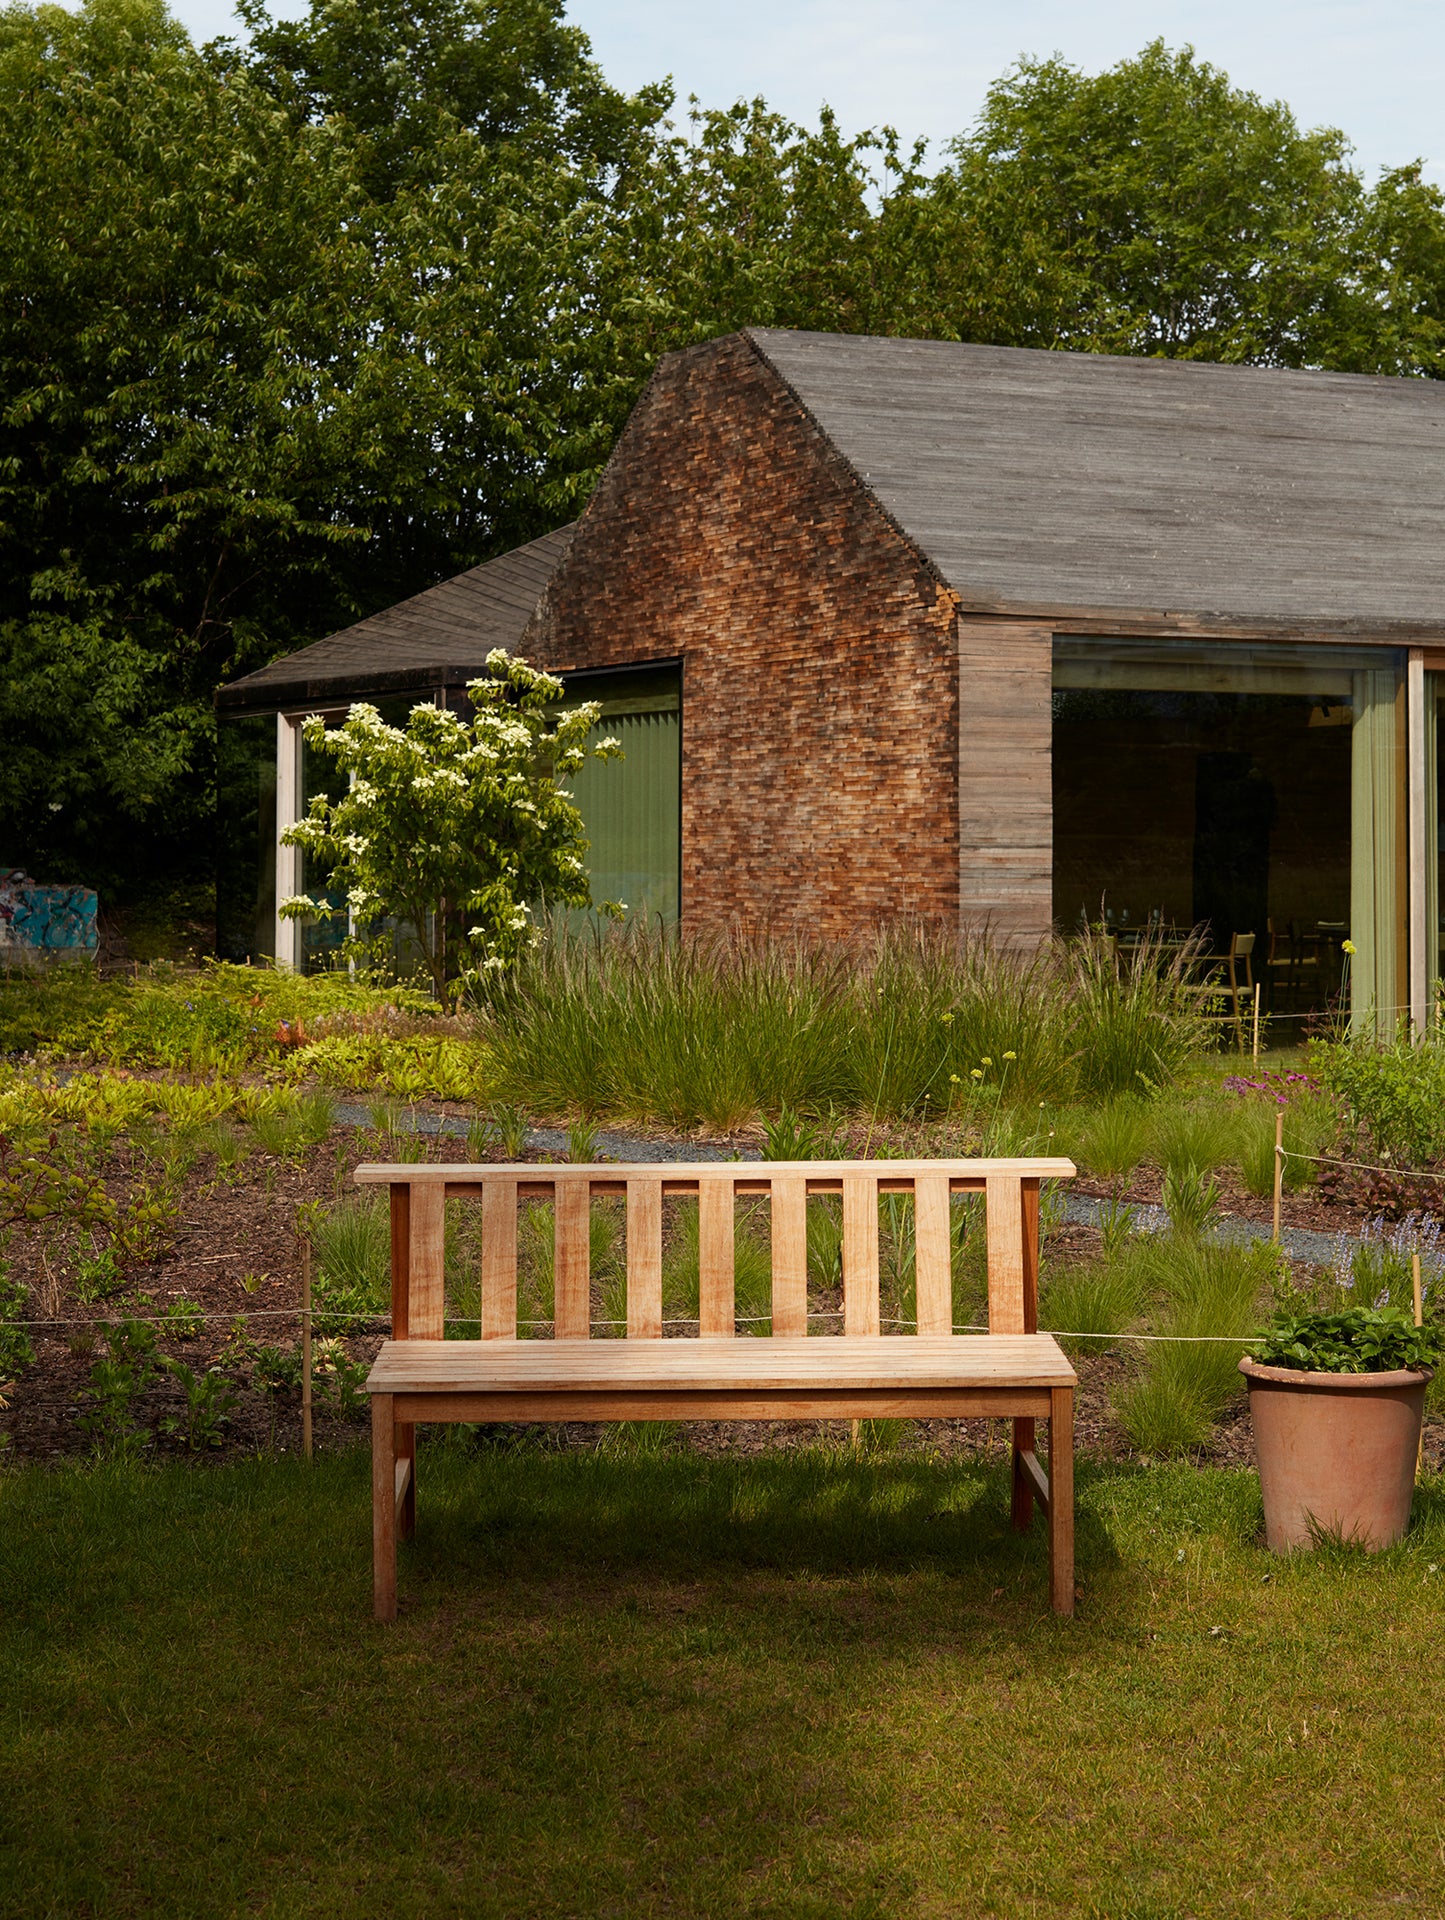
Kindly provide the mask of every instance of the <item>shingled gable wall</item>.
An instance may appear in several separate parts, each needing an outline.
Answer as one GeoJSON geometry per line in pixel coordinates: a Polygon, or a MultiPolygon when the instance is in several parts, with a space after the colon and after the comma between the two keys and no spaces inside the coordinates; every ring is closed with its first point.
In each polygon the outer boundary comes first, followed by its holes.
{"type": "Polygon", "coordinates": [[[692,931],[736,926],[839,937],[905,914],[954,928],[959,914],[958,675],[955,598],[872,499],[768,362],[745,336],[735,336],[664,358],[636,409],[521,645],[528,658],[558,670],[683,660],[683,924],[692,931]]]}

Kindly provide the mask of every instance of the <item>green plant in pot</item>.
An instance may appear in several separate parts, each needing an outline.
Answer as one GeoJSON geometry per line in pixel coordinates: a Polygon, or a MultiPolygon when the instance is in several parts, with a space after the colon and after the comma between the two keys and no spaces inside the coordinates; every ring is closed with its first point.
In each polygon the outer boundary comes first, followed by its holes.
{"type": "Polygon", "coordinates": [[[1377,1550],[1401,1539],[1409,1523],[1426,1389],[1445,1348],[1445,1332],[1437,1325],[1418,1326],[1399,1308],[1354,1306],[1335,1312],[1279,1311],[1239,1366],[1247,1381],[1270,1551],[1279,1553],[1337,1538],[1377,1550]]]}

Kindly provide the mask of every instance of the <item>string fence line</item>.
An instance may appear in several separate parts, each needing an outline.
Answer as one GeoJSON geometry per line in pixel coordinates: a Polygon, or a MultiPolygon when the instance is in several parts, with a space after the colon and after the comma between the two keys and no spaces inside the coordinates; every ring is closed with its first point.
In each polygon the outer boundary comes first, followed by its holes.
{"type": "MultiPolygon", "coordinates": [[[[1248,1347],[1264,1336],[1191,1336],[1127,1332],[1105,1333],[1041,1328],[1040,1332],[1057,1339],[1119,1341],[1180,1344],[1229,1344],[1248,1347]]],[[[121,1324],[140,1324],[168,1328],[174,1325],[175,1315],[121,1314],[111,1316],[88,1316],[4,1321],[4,1325],[31,1330],[80,1326],[109,1332],[121,1324]]],[[[184,1316],[189,1321],[244,1323],[282,1319],[302,1322],[307,1316],[304,1308],[245,1311],[212,1311],[184,1316]]],[[[390,1321],[383,1315],[312,1307],[311,1320],[364,1322],[372,1331],[389,1332],[390,1321]]],[[[952,1334],[990,1334],[986,1323],[954,1323],[952,1334]]],[[[843,1318],[843,1309],[819,1309],[808,1312],[808,1321],[843,1318]]],[[[736,1326],[769,1324],[773,1315],[733,1316],[736,1326]]],[[[660,1323],[665,1327],[699,1326],[699,1317],[668,1317],[660,1323]]],[[[915,1329],[918,1321],[884,1316],[880,1325],[915,1329]]],[[[552,1328],[555,1323],[550,1319],[518,1320],[518,1328],[552,1328]]],[[[454,1316],[447,1323],[453,1326],[481,1326],[479,1316],[454,1316]]],[[[624,1319],[590,1319],[589,1327],[627,1327],[624,1319]]]]}
{"type": "Polygon", "coordinates": [[[1416,1170],[1393,1166],[1382,1166],[1336,1159],[1330,1156],[1306,1154],[1280,1146],[1277,1150],[1279,1157],[1310,1162],[1326,1166],[1384,1174],[1391,1177],[1418,1180],[1445,1181],[1445,1171],[1416,1170]]]}

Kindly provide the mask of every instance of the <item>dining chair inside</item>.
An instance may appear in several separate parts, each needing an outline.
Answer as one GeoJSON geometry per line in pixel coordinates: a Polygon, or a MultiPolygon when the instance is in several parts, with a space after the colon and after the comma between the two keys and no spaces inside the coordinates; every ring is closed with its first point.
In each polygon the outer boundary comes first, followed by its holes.
{"type": "Polygon", "coordinates": [[[1233,1019],[1239,1044],[1243,1048],[1243,1034],[1240,999],[1241,984],[1246,994],[1253,994],[1254,982],[1252,958],[1256,940],[1255,932],[1241,933],[1232,932],[1226,960],[1233,1019]]]}

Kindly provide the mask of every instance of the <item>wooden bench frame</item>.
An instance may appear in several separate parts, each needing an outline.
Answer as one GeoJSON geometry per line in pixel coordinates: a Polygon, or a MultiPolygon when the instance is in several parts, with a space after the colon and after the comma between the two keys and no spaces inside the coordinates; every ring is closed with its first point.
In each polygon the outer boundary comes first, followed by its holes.
{"type": "Polygon", "coordinates": [[[381,1621],[397,1616],[396,1546],[415,1529],[416,1426],[433,1422],[1001,1417],[1012,1418],[1012,1522],[1025,1530],[1038,1503],[1048,1515],[1052,1606],[1061,1616],[1073,1613],[1073,1369],[1051,1336],[1037,1333],[1040,1183],[1073,1177],[1073,1163],[1062,1159],[673,1163],[638,1165],[363,1165],[355,1181],[390,1188],[392,1333],[372,1369],[374,1605],[381,1621]],[[662,1339],[662,1201],[692,1195],[699,1203],[699,1339],[662,1339]],[[772,1336],[735,1339],[734,1202],[753,1195],[770,1198],[772,1262],[772,1336]],[[554,1339],[517,1339],[517,1203],[551,1198],[555,1209],[554,1339]],[[591,1339],[590,1206],[602,1194],[625,1198],[627,1222],[627,1339],[591,1339]],[[480,1340],[445,1339],[444,1202],[462,1196],[482,1205],[480,1340]],[[915,1212],[916,1336],[883,1336],[880,1325],[878,1199],[886,1194],[912,1194],[915,1212]],[[843,1339],[808,1338],[806,1204],[817,1194],[842,1195],[843,1339]],[[959,1192],[985,1195],[989,1326],[987,1335],[957,1336],[953,1326],[950,1198],[959,1192]],[[1034,1438],[1039,1419],[1049,1421],[1049,1472],[1039,1462],[1034,1438]]]}

